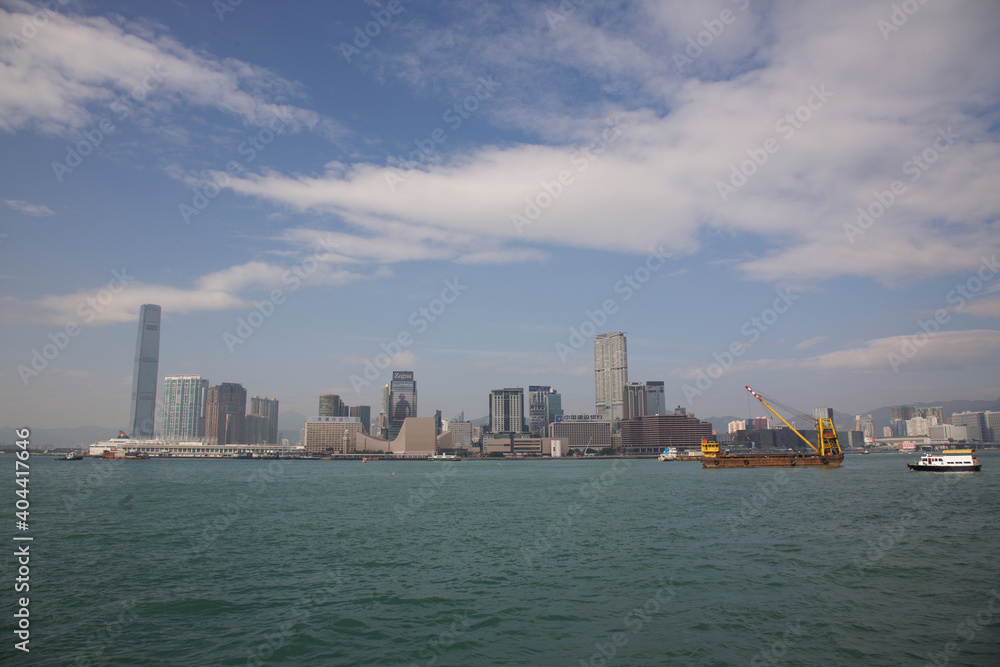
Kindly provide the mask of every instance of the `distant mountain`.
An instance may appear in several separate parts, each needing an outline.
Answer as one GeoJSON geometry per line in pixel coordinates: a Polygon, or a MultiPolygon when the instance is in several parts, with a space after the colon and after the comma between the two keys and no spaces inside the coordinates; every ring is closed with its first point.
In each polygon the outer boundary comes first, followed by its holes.
{"type": "Polygon", "coordinates": [[[293,441],[297,438],[308,417],[307,415],[291,411],[287,412],[282,412],[279,407],[278,426],[278,430],[286,432],[284,436],[293,441]]]}

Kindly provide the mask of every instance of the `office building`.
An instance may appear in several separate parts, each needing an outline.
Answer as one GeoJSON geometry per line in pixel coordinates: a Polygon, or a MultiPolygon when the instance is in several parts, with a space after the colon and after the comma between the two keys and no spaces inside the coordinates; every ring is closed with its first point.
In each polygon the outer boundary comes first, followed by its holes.
{"type": "Polygon", "coordinates": [[[154,418],[158,372],[158,362],[161,310],[160,305],[146,304],[140,307],[137,338],[133,372],[130,419],[130,434],[132,438],[154,437],[154,418]]]}
{"type": "Polygon", "coordinates": [[[347,408],[339,395],[331,394],[326,394],[319,397],[319,416],[338,417],[349,416],[347,408]]]}
{"type": "Polygon", "coordinates": [[[563,416],[550,425],[550,438],[562,441],[562,451],[565,455],[572,449],[594,453],[612,446],[612,426],[609,420],[599,418],[597,415],[580,415],[578,416],[563,416]]]}
{"type": "Polygon", "coordinates": [[[984,442],[988,434],[988,430],[984,412],[964,412],[952,414],[951,424],[958,426],[965,426],[967,430],[967,440],[970,442],[984,442]]]}
{"type": "Polygon", "coordinates": [[[824,418],[834,420],[834,410],[831,408],[824,407],[822,408],[813,408],[813,419],[820,419],[824,418]]]}
{"type": "Polygon", "coordinates": [[[554,388],[545,396],[546,404],[546,427],[543,435],[549,436],[549,426],[564,415],[561,403],[561,396],[554,388]]]}
{"type": "Polygon", "coordinates": [[[646,381],[646,406],[645,415],[649,415],[666,414],[666,409],[664,385],[664,381],[646,381]]]}
{"type": "Polygon", "coordinates": [[[371,420],[371,407],[366,405],[360,405],[358,406],[350,406],[348,412],[348,416],[354,417],[358,419],[362,426],[362,431],[366,434],[370,434],[371,420]]]}
{"type": "Polygon", "coordinates": [[[490,392],[489,411],[489,419],[490,433],[494,435],[503,434],[515,434],[520,435],[525,432],[524,421],[524,394],[522,388],[504,388],[490,392]]]}
{"type": "Polygon", "coordinates": [[[473,428],[471,422],[450,420],[446,424],[448,424],[447,431],[451,433],[451,444],[452,448],[457,449],[462,448],[467,449],[471,447],[473,440],[473,428]]]}
{"type": "Polygon", "coordinates": [[[597,415],[613,422],[622,418],[623,410],[623,391],[628,380],[626,339],[623,332],[596,334],[594,342],[595,386],[595,405],[597,415]]]}
{"type": "Polygon", "coordinates": [[[246,391],[239,383],[223,383],[208,388],[206,408],[205,444],[212,445],[246,444],[246,391]]]}
{"type": "Polygon", "coordinates": [[[529,385],[528,402],[528,431],[534,438],[543,435],[548,423],[547,397],[551,390],[551,386],[529,385]]]}
{"type": "Polygon", "coordinates": [[[658,415],[642,417],[621,421],[621,441],[623,453],[627,455],[654,454],[662,452],[665,447],[690,449],[700,451],[702,438],[713,438],[712,427],[710,423],[700,421],[682,410],[676,410],[674,415],[658,415]]]}
{"type": "Polygon", "coordinates": [[[646,388],[644,384],[639,382],[627,382],[623,389],[623,396],[622,419],[630,419],[645,416],[647,403],[646,388]]]}
{"type": "Polygon", "coordinates": [[[208,380],[198,375],[181,375],[164,377],[160,423],[161,438],[166,441],[201,441],[205,434],[205,415],[208,386],[208,380]]]}
{"type": "Polygon", "coordinates": [[[413,371],[393,371],[392,379],[389,385],[387,400],[387,438],[390,442],[395,439],[407,418],[417,417],[417,387],[413,371]]]}

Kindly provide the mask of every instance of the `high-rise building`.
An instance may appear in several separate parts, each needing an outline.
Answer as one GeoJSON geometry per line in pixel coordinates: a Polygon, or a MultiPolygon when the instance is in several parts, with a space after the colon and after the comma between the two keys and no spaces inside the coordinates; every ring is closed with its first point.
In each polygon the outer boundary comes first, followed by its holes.
{"type": "Polygon", "coordinates": [[[161,309],[159,305],[145,304],[140,307],[138,330],[133,373],[131,402],[130,425],[132,438],[149,437],[154,436],[154,418],[158,369],[158,361],[161,309]]]}
{"type": "Polygon", "coordinates": [[[529,431],[532,437],[540,437],[544,432],[547,422],[547,411],[546,398],[551,390],[551,386],[529,385],[528,402],[528,413],[529,431]]]}
{"type": "Polygon", "coordinates": [[[646,381],[646,409],[645,414],[651,416],[659,414],[666,414],[666,408],[664,386],[664,381],[646,381]]]}
{"type": "Polygon", "coordinates": [[[203,439],[205,434],[205,415],[208,385],[208,380],[198,375],[181,375],[164,377],[160,423],[161,438],[168,441],[198,441],[203,439]]]}
{"type": "Polygon", "coordinates": [[[549,437],[549,431],[551,424],[555,422],[564,415],[561,403],[561,396],[554,388],[545,396],[546,404],[546,428],[542,436],[549,437]]]}
{"type": "Polygon", "coordinates": [[[523,388],[506,388],[490,391],[489,416],[490,433],[494,435],[501,434],[522,434],[524,430],[524,395],[523,388]]]}
{"type": "Polygon", "coordinates": [[[813,408],[813,419],[834,419],[834,409],[826,407],[822,407],[820,408],[813,408]]]}
{"type": "Polygon", "coordinates": [[[623,396],[622,419],[630,419],[645,416],[647,400],[645,385],[639,382],[627,382],[623,389],[623,396]]]}
{"type": "Polygon", "coordinates": [[[967,439],[971,442],[984,442],[988,433],[985,416],[985,412],[963,412],[953,414],[951,419],[952,425],[965,426],[967,429],[967,439]]]}
{"type": "Polygon", "coordinates": [[[873,441],[875,438],[875,429],[873,417],[870,413],[869,415],[856,415],[855,420],[855,430],[861,431],[864,435],[866,441],[873,441]]]}
{"type": "Polygon", "coordinates": [[[350,417],[356,417],[361,424],[362,432],[366,434],[370,434],[371,422],[371,407],[366,405],[361,405],[357,406],[350,406],[348,412],[350,417]]]}
{"type": "Polygon", "coordinates": [[[996,443],[1000,440],[1000,411],[988,411],[984,413],[989,437],[989,442],[996,443]]]}
{"type": "Polygon", "coordinates": [[[912,406],[901,405],[903,406],[893,406],[890,408],[891,412],[890,417],[891,421],[898,420],[904,421],[912,418],[915,414],[915,408],[912,406]]]}
{"type": "Polygon", "coordinates": [[[208,445],[246,444],[246,391],[239,383],[223,383],[209,387],[206,404],[206,419],[205,442],[208,445]]]}
{"type": "Polygon", "coordinates": [[[247,427],[248,444],[278,444],[278,413],[279,403],[277,399],[255,396],[251,400],[250,416],[260,417],[263,421],[259,425],[255,424],[255,430],[251,432],[249,420],[247,427]]]}
{"type": "Polygon", "coordinates": [[[411,417],[417,417],[417,387],[413,371],[394,371],[389,387],[388,400],[388,440],[392,441],[397,437],[405,419],[411,417]]]}
{"type": "Polygon", "coordinates": [[[343,402],[339,395],[329,394],[319,396],[319,416],[327,416],[332,417],[349,416],[347,407],[343,402]]]}
{"type": "Polygon", "coordinates": [[[623,332],[596,334],[594,342],[595,376],[595,405],[597,415],[613,422],[622,418],[623,410],[623,391],[628,379],[626,338],[623,332]]]}
{"type": "Polygon", "coordinates": [[[306,452],[313,454],[329,453],[334,454],[348,454],[354,452],[358,433],[362,432],[362,425],[356,418],[347,416],[320,416],[307,420],[303,428],[303,442],[306,452]]]}

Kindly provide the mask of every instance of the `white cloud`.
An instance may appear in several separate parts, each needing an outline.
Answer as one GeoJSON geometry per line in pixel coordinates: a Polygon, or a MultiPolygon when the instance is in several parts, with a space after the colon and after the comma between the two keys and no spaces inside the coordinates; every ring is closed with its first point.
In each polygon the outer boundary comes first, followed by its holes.
{"type": "Polygon", "coordinates": [[[829,338],[825,336],[816,336],[801,342],[794,346],[795,350],[805,349],[825,341],[829,338]]]}
{"type": "Polygon", "coordinates": [[[0,129],[12,131],[29,126],[48,133],[90,129],[102,118],[112,118],[130,107],[155,106],[159,114],[172,106],[189,105],[213,108],[239,117],[249,125],[263,126],[279,117],[290,131],[308,127],[330,137],[342,131],[334,121],[287,102],[300,94],[297,85],[268,70],[233,59],[216,59],[190,49],[153,27],[100,17],[82,17],[43,9],[21,2],[12,2],[13,10],[0,9],[0,34],[5,35],[4,48],[0,50],[0,129]],[[124,98],[132,104],[118,106],[124,98]]]}
{"type": "Polygon", "coordinates": [[[54,212],[48,206],[39,204],[34,204],[21,200],[5,200],[5,204],[11,208],[27,215],[35,217],[40,217],[54,215],[54,212]]]}
{"type": "Polygon", "coordinates": [[[380,67],[423,90],[448,79],[456,95],[466,94],[484,71],[502,83],[486,114],[494,123],[512,122],[545,140],[456,152],[404,173],[371,163],[331,164],[320,174],[250,174],[231,183],[233,190],[299,211],[327,215],[352,226],[343,236],[359,236],[353,251],[376,259],[369,237],[420,237],[419,243],[388,244],[381,259],[453,258],[450,246],[487,242],[495,247],[484,256],[503,261],[525,257],[524,252],[507,252],[509,245],[548,244],[641,253],[656,244],[677,252],[697,249],[707,231],[766,241],[772,250],[734,265],[754,280],[811,282],[844,275],[870,277],[887,284],[966,269],[981,252],[1000,249],[1000,238],[990,226],[1000,213],[1000,143],[988,109],[996,107],[1000,88],[993,64],[1000,58],[995,32],[1000,19],[994,8],[971,2],[921,5],[920,15],[886,42],[874,23],[886,13],[883,4],[857,1],[833,7],[779,3],[769,10],[753,5],[697,59],[692,78],[678,72],[670,56],[703,21],[712,19],[731,2],[693,10],[657,9],[658,3],[610,21],[600,7],[579,7],[571,19],[550,28],[536,5],[518,5],[519,26],[474,24],[496,8],[469,9],[465,23],[428,33],[418,19],[406,23],[413,53],[381,53],[380,67]],[[905,189],[873,225],[851,241],[844,227],[898,179],[905,189]],[[771,138],[779,148],[724,202],[718,185],[771,138]],[[597,102],[579,104],[574,86],[603,86],[597,102]],[[936,157],[926,170],[908,171],[907,160],[936,149],[936,157]],[[603,119],[617,116],[621,134],[609,134],[603,119]],[[556,70],[570,79],[567,86],[550,85],[556,70]],[[386,183],[389,172],[405,175],[403,183],[386,183]],[[611,89],[619,79],[627,101],[611,89]],[[516,214],[530,222],[518,225],[511,218],[516,214]]]}

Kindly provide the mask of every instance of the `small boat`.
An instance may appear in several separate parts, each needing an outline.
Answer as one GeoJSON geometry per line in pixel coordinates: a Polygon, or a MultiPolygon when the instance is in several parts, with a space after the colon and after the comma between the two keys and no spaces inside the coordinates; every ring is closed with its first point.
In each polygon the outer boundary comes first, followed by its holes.
{"type": "Polygon", "coordinates": [[[453,454],[435,454],[428,457],[427,460],[432,461],[459,461],[462,459],[458,456],[453,454]]]}
{"type": "Polygon", "coordinates": [[[70,450],[65,456],[57,457],[54,460],[76,461],[83,460],[83,454],[74,450],[70,450]]]}
{"type": "Polygon", "coordinates": [[[945,450],[940,453],[925,453],[917,462],[907,464],[911,470],[920,471],[943,472],[971,472],[980,471],[981,465],[975,454],[975,449],[964,449],[960,450],[945,450]]]}
{"type": "Polygon", "coordinates": [[[677,455],[676,451],[671,451],[668,445],[664,450],[658,457],[658,461],[670,461],[677,460],[677,455]]]}

